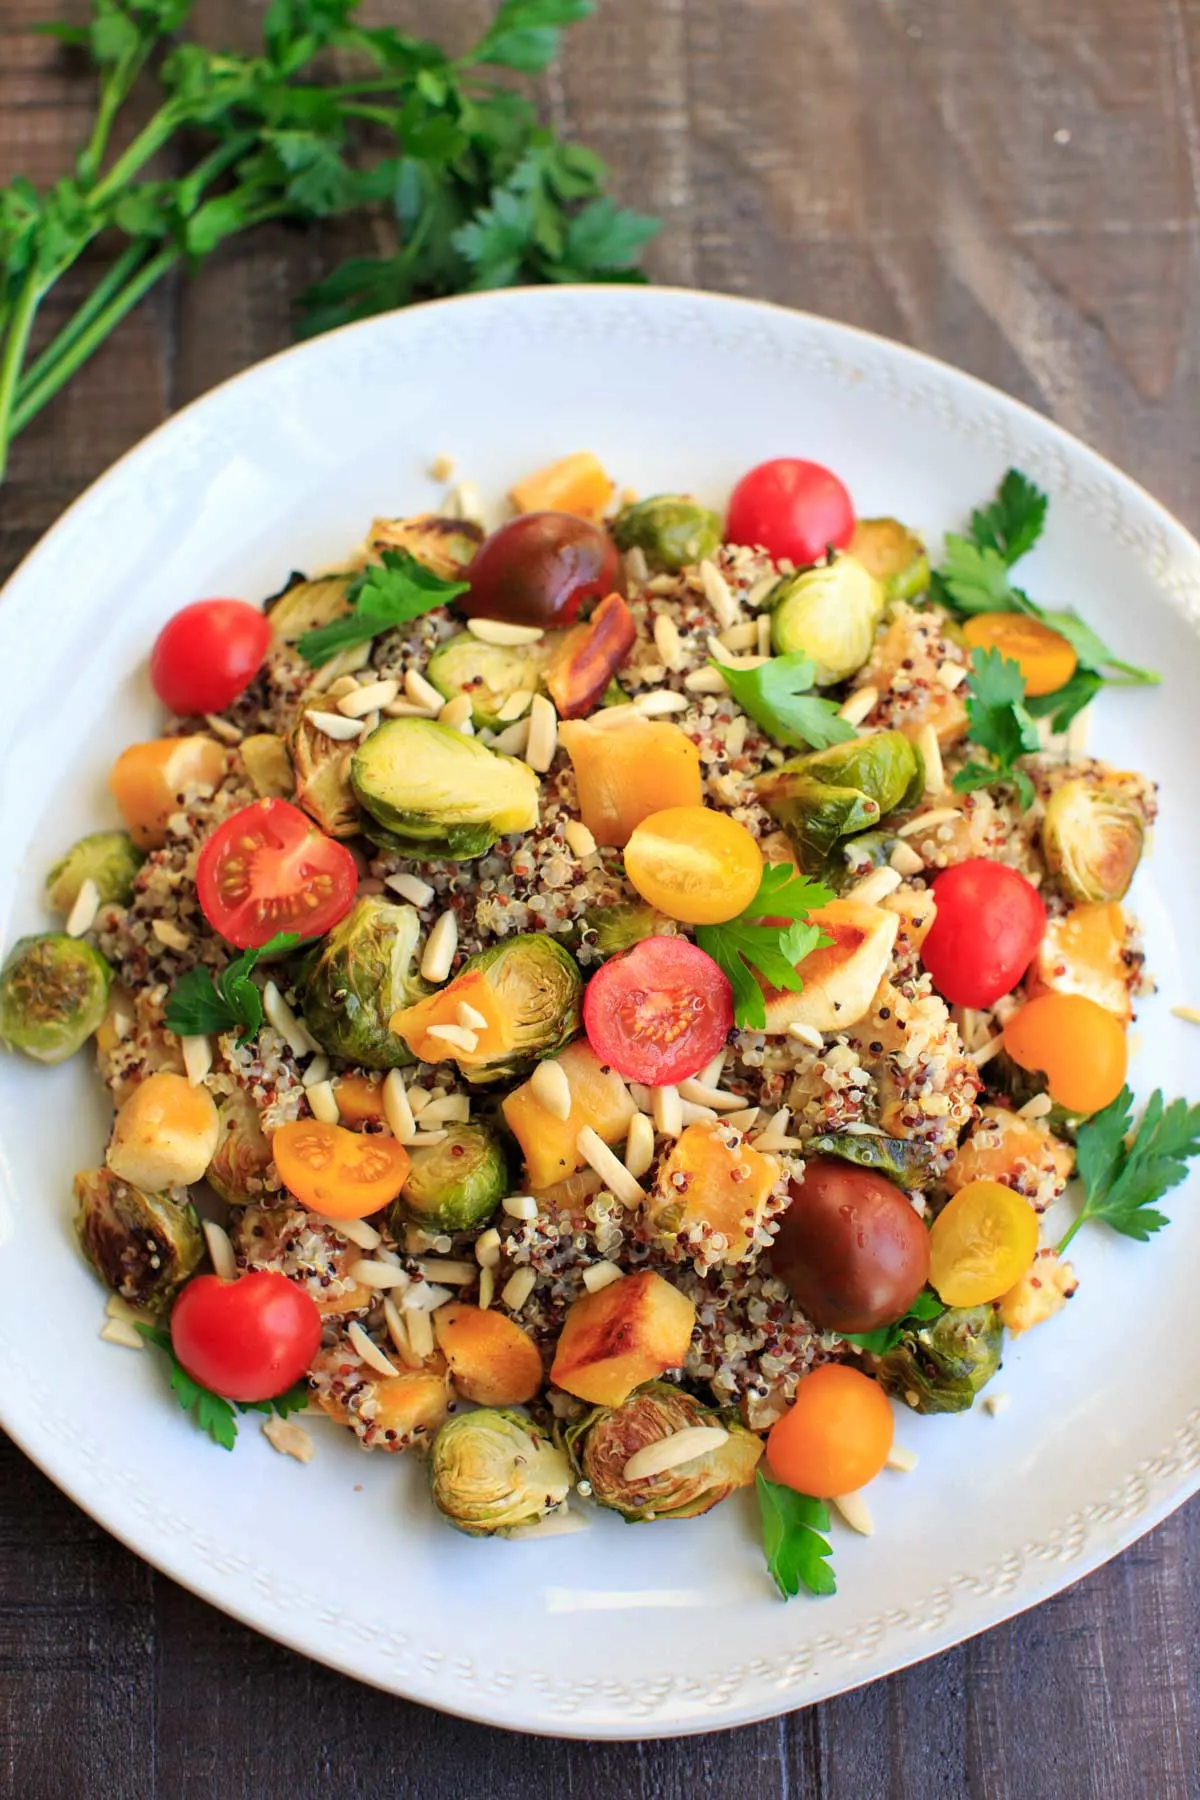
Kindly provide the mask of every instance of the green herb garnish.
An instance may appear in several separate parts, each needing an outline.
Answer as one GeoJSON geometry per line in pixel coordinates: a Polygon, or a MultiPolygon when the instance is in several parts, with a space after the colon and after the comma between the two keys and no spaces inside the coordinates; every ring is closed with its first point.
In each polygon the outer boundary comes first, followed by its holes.
{"type": "Polygon", "coordinates": [[[1083,1224],[1090,1220],[1102,1221],[1120,1234],[1145,1242],[1170,1221],[1152,1207],[1160,1199],[1187,1177],[1187,1160],[1200,1154],[1200,1108],[1178,1099],[1165,1106],[1161,1090],[1154,1091],[1136,1128],[1132,1129],[1133,1095],[1126,1086],[1115,1100],[1079,1127],[1076,1143],[1077,1171],[1086,1195],[1083,1208],[1056,1248],[1062,1253],[1083,1224]]]}
{"type": "Polygon", "coordinates": [[[799,992],[804,986],[795,966],[814,950],[830,942],[818,926],[807,922],[809,912],[832,901],[832,891],[797,872],[790,863],[765,864],[758,893],[744,911],[728,922],[696,928],[696,942],[722,969],[733,986],[737,1026],[761,1030],[766,1026],[765,1000],[754,970],[776,989],[799,992]]]}
{"type": "Polygon", "coordinates": [[[815,667],[803,654],[792,653],[774,657],[753,669],[737,669],[710,657],[710,664],[719,670],[736,702],[779,743],[794,746],[806,746],[820,750],[856,736],[855,728],[840,716],[836,703],[811,692],[815,667]]]}
{"type": "Polygon", "coordinates": [[[910,1310],[899,1320],[870,1332],[839,1334],[844,1342],[854,1345],[876,1356],[883,1356],[897,1345],[906,1332],[938,1318],[947,1310],[945,1305],[931,1289],[925,1289],[917,1295],[910,1310]]]}
{"type": "Polygon", "coordinates": [[[756,1474],[756,1487],[761,1519],[763,1544],[768,1570],[785,1599],[798,1595],[801,1585],[813,1594],[826,1595],[836,1593],[836,1579],[830,1563],[831,1547],[825,1535],[831,1524],[828,1510],[823,1502],[769,1479],[759,1468],[756,1474]]]}
{"type": "Polygon", "coordinates": [[[953,776],[952,785],[956,792],[968,792],[995,785],[1012,785],[1024,810],[1032,804],[1035,789],[1028,774],[1015,766],[1018,758],[1037,751],[1041,746],[1036,723],[1024,704],[1025,684],[1018,665],[994,649],[973,651],[971,672],[966,679],[969,741],[988,754],[988,762],[970,761],[953,776]]]}
{"type": "Polygon", "coordinates": [[[301,941],[298,933],[282,932],[260,947],[241,952],[215,978],[209,969],[198,966],[185,973],[173,986],[164,1014],[167,1029],[181,1037],[239,1031],[239,1048],[256,1036],[264,1023],[261,992],[250,976],[261,957],[292,951],[301,941]]]}
{"type": "Polygon", "coordinates": [[[304,1377],[285,1393],[267,1401],[232,1403],[193,1380],[176,1357],[168,1329],[137,1322],[136,1328],[144,1338],[167,1356],[171,1367],[169,1384],[183,1411],[193,1415],[198,1426],[221,1448],[231,1452],[238,1436],[236,1417],[238,1413],[254,1412],[286,1418],[292,1413],[305,1410],[310,1398],[310,1389],[304,1377]]]}
{"type": "Polygon", "coordinates": [[[380,563],[363,570],[352,582],[347,595],[351,610],[346,616],[300,636],[297,649],[313,667],[321,666],[344,649],[354,647],[450,602],[468,590],[468,582],[441,577],[404,550],[384,550],[380,563]]]}

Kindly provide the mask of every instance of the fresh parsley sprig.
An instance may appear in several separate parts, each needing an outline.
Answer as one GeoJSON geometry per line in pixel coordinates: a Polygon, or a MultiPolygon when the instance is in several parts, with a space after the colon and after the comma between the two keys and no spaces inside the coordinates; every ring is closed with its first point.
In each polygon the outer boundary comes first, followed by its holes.
{"type": "Polygon", "coordinates": [[[346,616],[300,636],[297,649],[312,667],[320,667],[344,649],[355,647],[450,602],[468,590],[468,582],[443,578],[404,550],[384,550],[379,564],[373,564],[356,576],[346,595],[351,609],[346,616]]]}
{"type": "Polygon", "coordinates": [[[278,933],[259,948],[242,951],[216,977],[206,967],[196,966],[178,979],[169,995],[164,1015],[167,1029],[181,1037],[225,1033],[237,1029],[239,1048],[255,1037],[263,1025],[262,993],[250,977],[261,957],[291,952],[302,940],[296,932],[278,933]]]}
{"type": "Polygon", "coordinates": [[[1159,1089],[1150,1097],[1136,1130],[1132,1129],[1133,1095],[1126,1087],[1116,1099],[1080,1127],[1076,1142],[1077,1170],[1085,1192],[1084,1206],[1056,1248],[1061,1254],[1084,1223],[1097,1219],[1121,1234],[1143,1242],[1169,1222],[1167,1216],[1154,1209],[1154,1203],[1186,1178],[1188,1160],[1200,1154],[1200,1108],[1178,1098],[1167,1106],[1159,1089]]]}
{"type": "Polygon", "coordinates": [[[1035,789],[1027,773],[1016,766],[1019,757],[1036,752],[1040,746],[1037,725],[1024,704],[1025,684],[1019,666],[995,649],[973,651],[971,672],[966,679],[969,741],[988,754],[988,762],[970,761],[951,779],[955,791],[964,793],[996,785],[1013,785],[1020,804],[1025,810],[1032,804],[1035,789]]]}
{"type": "Polygon", "coordinates": [[[905,1333],[939,1318],[946,1310],[945,1305],[931,1289],[923,1289],[915,1298],[908,1312],[899,1320],[875,1330],[863,1333],[841,1333],[842,1340],[876,1356],[883,1356],[897,1345],[905,1333]]]}
{"type": "Polygon", "coordinates": [[[760,1468],[756,1474],[756,1491],[759,1504],[764,1551],[769,1571],[784,1599],[796,1596],[802,1586],[817,1596],[836,1593],[836,1578],[830,1562],[831,1546],[824,1534],[830,1529],[829,1511],[823,1502],[769,1479],[760,1468]]]}
{"type": "Polygon", "coordinates": [[[726,923],[697,927],[695,940],[728,976],[734,991],[735,1021],[739,1027],[762,1030],[766,1025],[765,999],[755,971],[776,989],[798,992],[804,987],[796,965],[814,950],[830,942],[819,926],[808,922],[809,911],[828,904],[834,896],[826,886],[799,874],[790,863],[765,864],[757,895],[744,911],[726,923]]]}
{"type": "Polygon", "coordinates": [[[231,1452],[238,1436],[237,1413],[254,1412],[286,1418],[292,1413],[304,1410],[310,1398],[308,1383],[304,1378],[285,1393],[268,1401],[233,1403],[209,1390],[189,1375],[176,1357],[168,1329],[138,1322],[136,1328],[147,1341],[166,1355],[170,1363],[169,1385],[183,1411],[192,1415],[197,1425],[221,1448],[231,1452]]]}
{"type": "Polygon", "coordinates": [[[841,717],[836,703],[811,692],[815,671],[812,661],[799,652],[777,656],[753,669],[734,668],[710,656],[710,665],[719,670],[732,695],[743,710],[781,744],[822,749],[856,736],[854,727],[841,717]]]}

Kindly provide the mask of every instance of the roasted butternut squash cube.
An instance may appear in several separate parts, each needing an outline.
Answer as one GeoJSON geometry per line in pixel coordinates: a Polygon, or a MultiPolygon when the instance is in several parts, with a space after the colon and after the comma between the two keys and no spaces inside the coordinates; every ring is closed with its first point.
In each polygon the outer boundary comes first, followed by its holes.
{"type": "Polygon", "coordinates": [[[646,1210],[655,1231],[688,1258],[698,1251],[710,1264],[739,1262],[750,1252],[755,1232],[766,1215],[769,1200],[782,1172],[778,1160],[751,1147],[736,1129],[720,1121],[699,1122],[686,1127],[660,1171],[646,1210]]]}
{"type": "Polygon", "coordinates": [[[637,1386],[684,1363],[695,1319],[694,1304],[655,1271],[643,1271],[614,1282],[594,1294],[583,1293],[568,1310],[551,1369],[551,1382],[585,1402],[612,1407],[620,1405],[637,1386]]]}
{"type": "Polygon", "coordinates": [[[601,712],[588,719],[563,720],[558,739],[567,751],[574,770],[581,818],[600,846],[624,847],[635,828],[653,813],[672,807],[703,803],[699,750],[679,727],[667,721],[622,718],[613,723],[601,712]]]}
{"type": "Polygon", "coordinates": [[[213,790],[225,776],[228,754],[213,738],[198,734],[190,737],[164,738],[129,746],[117,759],[109,775],[109,787],[137,848],[149,851],[165,845],[167,818],[185,805],[189,790],[213,790]]]}
{"type": "Polygon", "coordinates": [[[545,511],[562,512],[593,521],[601,519],[612,498],[614,484],[595,455],[590,452],[578,452],[566,456],[524,478],[512,487],[510,497],[518,513],[545,511]]]}
{"type": "Polygon", "coordinates": [[[438,1346],[446,1358],[455,1387],[467,1399],[486,1406],[509,1406],[522,1404],[532,1399],[542,1385],[543,1373],[541,1356],[529,1333],[505,1314],[471,1305],[448,1303],[437,1309],[431,1317],[438,1346]]]}
{"type": "Polygon", "coordinates": [[[1114,1014],[1125,1025],[1133,1018],[1131,991],[1140,971],[1141,956],[1130,951],[1128,918],[1118,901],[1078,904],[1067,915],[1049,921],[1028,979],[1029,997],[1048,992],[1084,995],[1114,1014]]]}
{"type": "Polygon", "coordinates": [[[1040,1213],[1063,1192],[1074,1167],[1074,1154],[1069,1145],[1060,1142],[1041,1121],[1021,1117],[1005,1107],[986,1106],[973,1133],[960,1144],[943,1180],[951,1195],[974,1180],[990,1180],[1010,1187],[1030,1201],[1040,1213]]]}
{"type": "Polygon", "coordinates": [[[481,970],[468,970],[423,1000],[392,1015],[389,1029],[403,1038],[414,1055],[422,1062],[434,1063],[453,1059],[464,1071],[487,1064],[512,1052],[514,1041],[507,1016],[493,986],[481,970]],[[459,1042],[429,1033],[431,1027],[450,1027],[461,1031],[458,1008],[465,1003],[486,1020],[485,1026],[471,1032],[476,1041],[474,1049],[464,1049],[459,1042]]]}
{"type": "Polygon", "coordinates": [[[335,1084],[335,1094],[341,1123],[352,1129],[366,1124],[382,1122],[385,1116],[382,1083],[361,1072],[354,1072],[339,1077],[335,1084]]]}
{"type": "Polygon", "coordinates": [[[615,1143],[624,1137],[637,1106],[623,1081],[616,1073],[602,1064],[584,1038],[569,1045],[554,1059],[565,1073],[571,1096],[571,1111],[565,1120],[557,1119],[539,1103],[529,1080],[517,1088],[501,1104],[505,1120],[524,1152],[527,1186],[535,1190],[546,1189],[583,1167],[584,1161],[577,1148],[578,1135],[589,1126],[607,1143],[615,1143]]]}

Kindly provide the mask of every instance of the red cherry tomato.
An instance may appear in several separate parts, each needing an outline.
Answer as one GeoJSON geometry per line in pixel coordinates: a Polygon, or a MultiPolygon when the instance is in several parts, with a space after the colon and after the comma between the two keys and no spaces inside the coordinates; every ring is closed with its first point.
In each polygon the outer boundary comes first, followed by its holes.
{"type": "Polygon", "coordinates": [[[506,523],[484,541],[467,570],[470,591],[456,604],[468,616],[545,627],[570,624],[583,604],[623,588],[621,558],[609,533],[589,521],[564,513],[542,512],[521,515],[506,523]]]}
{"type": "Polygon", "coordinates": [[[731,544],[763,547],[774,559],[787,558],[800,567],[821,560],[829,546],[843,550],[849,543],[855,524],[853,505],[845,487],[836,475],[822,465],[798,458],[784,457],[761,463],[740,479],[730,499],[725,536],[731,544]]]}
{"type": "Polygon", "coordinates": [[[922,945],[921,958],[939,993],[952,1004],[985,1009],[1012,990],[1025,973],[1043,937],[1046,924],[1045,907],[1036,889],[1016,869],[975,857],[942,872],[932,884],[937,916],[922,945]]]}
{"type": "Polygon", "coordinates": [[[671,1084],[695,1075],[717,1054],[733,1024],[733,996],[730,982],[715,962],[700,948],[682,937],[651,937],[600,967],[585,990],[583,1014],[586,1033],[593,1051],[624,1078],[654,1086],[671,1084]]]}
{"type": "Polygon", "coordinates": [[[204,843],[197,862],[196,883],[200,906],[212,927],[238,948],[260,947],[278,932],[295,931],[305,938],[324,934],[348,912],[356,896],[358,873],[352,855],[344,845],[322,834],[300,809],[281,799],[267,798],[233,813],[204,843]]]}
{"type": "Polygon", "coordinates": [[[170,1332],[174,1353],[188,1374],[202,1385],[231,1401],[254,1402],[275,1398],[295,1385],[306,1372],[320,1347],[322,1324],[317,1305],[305,1289],[276,1271],[254,1271],[229,1282],[212,1275],[197,1276],[184,1287],[171,1313],[170,1332]]]}
{"type": "Polygon", "coordinates": [[[167,623],[155,641],[150,660],[151,681],[158,696],[174,714],[185,716],[223,711],[243,692],[260,669],[272,635],[269,621],[259,609],[237,599],[209,599],[186,606],[167,623]]]}

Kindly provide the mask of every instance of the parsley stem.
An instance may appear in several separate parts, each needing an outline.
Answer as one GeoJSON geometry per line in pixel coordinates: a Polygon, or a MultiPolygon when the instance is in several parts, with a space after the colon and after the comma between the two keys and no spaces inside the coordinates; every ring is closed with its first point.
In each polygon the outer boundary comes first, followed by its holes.
{"type": "Polygon", "coordinates": [[[88,143],[77,159],[77,172],[81,180],[90,183],[96,179],[107,148],[115,118],[135,81],[145,58],[144,51],[122,60],[104,76],[101,83],[96,116],[88,143]]]}
{"type": "Polygon", "coordinates": [[[121,288],[145,256],[146,240],[137,240],[130,244],[97,285],[88,298],[36,360],[25,370],[18,384],[16,398],[19,403],[37,385],[121,288]]]}
{"type": "Polygon", "coordinates": [[[0,363],[0,481],[3,480],[9,443],[18,428],[12,416],[17,384],[40,296],[39,270],[35,261],[29,270],[15,302],[0,363]]]}
{"type": "Polygon", "coordinates": [[[1061,1256],[1087,1218],[1086,1209],[1081,1211],[1056,1246],[1055,1254],[1061,1256]]]}

